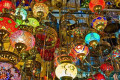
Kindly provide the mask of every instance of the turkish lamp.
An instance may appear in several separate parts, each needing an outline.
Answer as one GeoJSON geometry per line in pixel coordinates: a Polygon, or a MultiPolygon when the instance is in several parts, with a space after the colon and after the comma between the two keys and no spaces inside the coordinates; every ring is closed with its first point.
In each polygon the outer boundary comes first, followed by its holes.
{"type": "Polygon", "coordinates": [[[61,80],[72,80],[76,77],[77,73],[77,69],[76,66],[72,65],[74,64],[68,63],[64,63],[60,64],[56,67],[55,72],[55,73],[58,79],[59,78],[61,80]]]}

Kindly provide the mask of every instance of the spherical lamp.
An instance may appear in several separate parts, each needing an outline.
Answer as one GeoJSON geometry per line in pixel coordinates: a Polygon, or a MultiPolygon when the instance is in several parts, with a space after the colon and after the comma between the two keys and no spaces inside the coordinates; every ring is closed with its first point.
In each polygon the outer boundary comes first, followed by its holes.
{"type": "Polygon", "coordinates": [[[85,59],[89,52],[89,48],[87,46],[81,45],[77,45],[79,46],[75,46],[72,51],[77,57],[78,58],[82,61],[85,59]]]}
{"type": "Polygon", "coordinates": [[[21,49],[23,49],[23,48],[25,49],[26,48],[26,50],[29,50],[34,47],[35,44],[35,39],[34,36],[30,33],[26,31],[23,31],[23,30],[19,30],[15,32],[10,36],[10,42],[12,46],[17,48],[20,49],[19,52],[21,49]],[[22,48],[20,49],[20,48],[22,48]]]}
{"type": "Polygon", "coordinates": [[[104,17],[100,16],[94,19],[93,20],[91,24],[93,28],[97,29],[96,30],[100,31],[104,30],[105,26],[106,28],[107,23],[107,19],[104,17]]]}
{"type": "Polygon", "coordinates": [[[69,63],[63,63],[59,65],[58,65],[55,70],[55,73],[58,79],[59,78],[61,80],[67,80],[65,79],[70,80],[71,80],[75,78],[77,74],[77,69],[73,64],[69,63]]]}
{"type": "Polygon", "coordinates": [[[90,33],[86,35],[85,38],[85,43],[88,44],[93,47],[93,48],[97,46],[97,45],[100,41],[100,35],[96,33],[90,33]]]}
{"type": "Polygon", "coordinates": [[[3,8],[4,10],[5,8],[9,10],[11,9],[15,10],[15,5],[10,1],[6,1],[8,0],[4,1],[1,1],[0,4],[0,12],[3,12],[3,8]]]}
{"type": "Polygon", "coordinates": [[[105,63],[100,66],[101,71],[103,71],[107,77],[108,76],[109,76],[114,69],[112,65],[109,63],[105,63]]]}
{"type": "Polygon", "coordinates": [[[18,26],[16,24],[12,19],[5,17],[0,17],[0,29],[3,29],[7,31],[11,34],[16,31],[18,30],[18,26]]]}
{"type": "Polygon", "coordinates": [[[91,11],[97,13],[103,10],[105,6],[105,1],[103,0],[91,0],[89,4],[89,7],[91,11]]]}
{"type": "Polygon", "coordinates": [[[36,3],[33,7],[33,13],[35,17],[46,17],[48,15],[49,11],[48,6],[46,4],[42,3],[36,3]]]}

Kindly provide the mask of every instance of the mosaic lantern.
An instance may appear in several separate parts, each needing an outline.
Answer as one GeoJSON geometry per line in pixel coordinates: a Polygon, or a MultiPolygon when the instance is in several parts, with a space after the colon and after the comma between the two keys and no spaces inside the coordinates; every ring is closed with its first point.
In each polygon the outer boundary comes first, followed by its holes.
{"type": "Polygon", "coordinates": [[[91,0],[89,4],[89,7],[91,11],[97,13],[103,10],[105,6],[105,1],[103,0],[91,0]]]}
{"type": "Polygon", "coordinates": [[[25,21],[21,24],[24,25],[35,27],[38,27],[40,25],[38,21],[39,20],[37,20],[34,18],[28,18],[28,22],[25,22],[25,21]]]}
{"type": "Polygon", "coordinates": [[[90,33],[86,35],[85,38],[85,43],[93,47],[96,47],[97,45],[100,41],[100,35],[96,33],[90,33]]]}
{"type": "Polygon", "coordinates": [[[87,46],[81,45],[76,46],[74,47],[72,52],[78,57],[76,58],[78,58],[82,61],[85,59],[89,52],[89,48],[87,46]]]}
{"type": "Polygon", "coordinates": [[[43,3],[36,3],[33,7],[33,13],[35,17],[46,17],[48,15],[49,11],[48,6],[43,3]]]}
{"type": "Polygon", "coordinates": [[[66,80],[64,79],[70,80],[74,79],[76,77],[77,73],[77,69],[73,64],[69,63],[63,63],[59,65],[58,65],[55,70],[55,73],[57,77],[61,80],[66,80]]]}
{"type": "Polygon", "coordinates": [[[106,28],[107,23],[107,19],[104,17],[100,16],[94,19],[93,20],[91,24],[93,28],[97,29],[96,30],[100,31],[104,30],[105,26],[106,28]]]}
{"type": "Polygon", "coordinates": [[[18,26],[16,24],[12,19],[5,17],[0,17],[0,29],[2,29],[6,30],[11,34],[16,31],[18,30],[18,26]]]}
{"type": "Polygon", "coordinates": [[[13,64],[0,62],[0,80],[21,80],[21,76],[19,70],[12,65],[13,64]]]}
{"type": "Polygon", "coordinates": [[[107,77],[108,76],[109,76],[114,69],[112,65],[109,63],[105,63],[100,66],[101,71],[103,71],[107,77]]]}
{"type": "Polygon", "coordinates": [[[30,33],[26,31],[20,30],[19,30],[15,32],[10,36],[10,42],[13,47],[17,46],[17,44],[21,45],[19,44],[23,45],[22,44],[26,45],[26,50],[29,50],[34,47],[35,43],[35,39],[33,35],[30,33]]]}
{"type": "Polygon", "coordinates": [[[11,9],[15,10],[15,5],[10,1],[6,1],[8,0],[4,1],[1,1],[0,4],[0,12],[2,12],[4,8],[5,10],[5,8],[9,10],[11,9]]]}

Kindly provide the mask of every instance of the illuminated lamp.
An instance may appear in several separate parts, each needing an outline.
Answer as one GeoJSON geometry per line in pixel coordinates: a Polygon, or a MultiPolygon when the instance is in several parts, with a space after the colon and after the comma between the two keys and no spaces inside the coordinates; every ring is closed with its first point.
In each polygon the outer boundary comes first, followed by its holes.
{"type": "Polygon", "coordinates": [[[12,19],[5,17],[0,17],[0,29],[5,30],[11,34],[16,31],[18,30],[18,26],[16,24],[12,19]]]}
{"type": "Polygon", "coordinates": [[[25,21],[21,24],[24,25],[31,26],[35,28],[36,27],[38,27],[40,25],[38,21],[39,20],[37,20],[34,18],[28,18],[28,22],[25,21]]]}
{"type": "Polygon", "coordinates": [[[0,62],[0,80],[21,80],[21,78],[20,71],[16,68],[13,66],[13,64],[8,63],[0,62]]]}
{"type": "Polygon", "coordinates": [[[100,41],[100,35],[96,33],[88,33],[85,37],[85,43],[93,47],[94,49],[100,41]]]}
{"type": "Polygon", "coordinates": [[[89,52],[89,48],[87,46],[81,45],[76,46],[74,47],[72,53],[73,51],[73,55],[74,53],[77,57],[78,58],[82,61],[85,59],[89,52]]]}
{"type": "Polygon", "coordinates": [[[103,10],[105,6],[105,1],[103,0],[91,0],[89,4],[89,7],[91,11],[97,13],[103,10]]]}
{"type": "Polygon", "coordinates": [[[33,7],[32,11],[33,10],[34,17],[46,17],[48,15],[49,11],[48,6],[46,4],[42,3],[36,3],[33,7]]]}
{"type": "Polygon", "coordinates": [[[93,19],[92,23],[91,23],[93,28],[99,31],[103,31],[107,24],[107,19],[104,17],[100,16],[98,17],[94,19],[93,19]]]}
{"type": "Polygon", "coordinates": [[[10,41],[11,45],[17,49],[19,53],[20,52],[24,50],[29,50],[34,47],[35,43],[35,39],[33,35],[30,33],[26,31],[20,30],[19,30],[15,32],[10,36],[10,41]]]}
{"type": "Polygon", "coordinates": [[[72,80],[76,77],[77,73],[77,69],[73,64],[69,63],[64,63],[60,64],[56,67],[55,72],[55,73],[58,79],[59,78],[61,80],[72,80]]]}
{"type": "Polygon", "coordinates": [[[94,77],[94,80],[105,80],[105,76],[100,73],[96,73],[93,77],[94,77]]]}
{"type": "Polygon", "coordinates": [[[11,9],[15,10],[15,5],[10,1],[1,1],[0,4],[0,12],[3,12],[3,8],[4,10],[5,8],[9,10],[11,9]]]}
{"type": "Polygon", "coordinates": [[[106,76],[109,76],[114,69],[112,65],[109,63],[105,63],[101,65],[100,68],[103,73],[105,73],[106,76]]]}

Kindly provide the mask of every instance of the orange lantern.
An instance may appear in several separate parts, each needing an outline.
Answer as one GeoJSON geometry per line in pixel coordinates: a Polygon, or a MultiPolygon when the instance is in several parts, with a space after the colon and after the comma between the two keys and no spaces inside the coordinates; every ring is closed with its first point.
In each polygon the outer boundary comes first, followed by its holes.
{"type": "Polygon", "coordinates": [[[102,11],[104,9],[105,5],[105,1],[103,0],[91,0],[89,4],[89,7],[91,11],[96,13],[102,11]]]}

